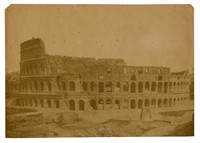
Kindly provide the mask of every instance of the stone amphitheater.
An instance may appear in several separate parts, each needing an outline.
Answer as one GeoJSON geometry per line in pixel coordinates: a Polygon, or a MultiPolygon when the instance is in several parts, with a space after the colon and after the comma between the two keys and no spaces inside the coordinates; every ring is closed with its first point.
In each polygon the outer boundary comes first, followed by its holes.
{"type": "Polygon", "coordinates": [[[183,105],[190,99],[190,78],[189,71],[171,72],[169,67],[131,66],[127,65],[123,59],[99,59],[51,55],[47,54],[43,40],[39,38],[33,38],[29,40],[21,43],[20,72],[18,75],[6,82],[6,96],[10,99],[7,105],[10,106],[15,106],[37,108],[56,108],[79,111],[104,110],[127,110],[151,108],[168,108],[183,105]]]}

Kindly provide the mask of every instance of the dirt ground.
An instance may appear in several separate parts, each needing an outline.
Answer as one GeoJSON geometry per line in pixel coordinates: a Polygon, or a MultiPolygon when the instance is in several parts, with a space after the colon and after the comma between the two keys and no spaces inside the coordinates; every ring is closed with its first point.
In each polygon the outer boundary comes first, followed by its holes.
{"type": "Polygon", "coordinates": [[[90,112],[88,112],[86,116],[84,116],[78,113],[57,110],[53,111],[40,110],[8,107],[7,109],[6,124],[6,137],[12,138],[47,137],[112,137],[141,136],[194,136],[194,116],[193,118],[194,111],[191,109],[178,110],[176,111],[164,110],[160,112],[154,111],[153,118],[146,120],[138,120],[131,117],[135,115],[130,116],[130,113],[124,114],[120,117],[111,118],[105,121],[97,122],[90,120],[89,116],[90,112]]]}

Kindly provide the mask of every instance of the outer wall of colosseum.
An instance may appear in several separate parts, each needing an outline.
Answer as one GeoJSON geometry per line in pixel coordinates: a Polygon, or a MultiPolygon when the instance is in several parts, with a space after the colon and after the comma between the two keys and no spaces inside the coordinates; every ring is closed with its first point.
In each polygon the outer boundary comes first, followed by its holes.
{"type": "Polygon", "coordinates": [[[15,106],[42,108],[60,108],[68,110],[77,110],[81,111],[88,110],[111,110],[153,108],[167,108],[186,104],[189,99],[190,88],[189,73],[185,71],[175,73],[171,72],[169,68],[163,67],[143,67],[127,66],[123,60],[119,59],[106,59],[82,58],[64,57],[51,55],[47,55],[43,40],[36,38],[38,39],[32,39],[21,44],[21,55],[19,80],[12,83],[14,85],[9,90],[10,94],[14,97],[10,105],[15,106]]]}

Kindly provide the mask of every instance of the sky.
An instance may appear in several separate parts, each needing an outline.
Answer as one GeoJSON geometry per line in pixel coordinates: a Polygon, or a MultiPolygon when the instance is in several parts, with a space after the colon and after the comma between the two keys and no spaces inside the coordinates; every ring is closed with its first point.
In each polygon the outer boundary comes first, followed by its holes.
{"type": "Polygon", "coordinates": [[[6,10],[6,72],[19,71],[20,53],[20,44],[23,42],[32,38],[40,38],[44,41],[47,53],[51,55],[61,55],[77,57],[113,58],[122,58],[128,65],[137,66],[147,66],[170,67],[171,71],[174,72],[185,70],[193,71],[194,59],[194,28],[193,7],[190,5],[11,5],[6,10]]]}

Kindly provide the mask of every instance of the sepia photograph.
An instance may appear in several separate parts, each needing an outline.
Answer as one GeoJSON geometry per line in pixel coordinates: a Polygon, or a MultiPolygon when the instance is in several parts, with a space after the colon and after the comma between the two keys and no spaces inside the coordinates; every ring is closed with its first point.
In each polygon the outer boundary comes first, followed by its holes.
{"type": "Polygon", "coordinates": [[[194,18],[194,10],[192,6],[187,4],[141,5],[123,4],[125,5],[91,4],[12,4],[5,11],[5,64],[6,132],[6,138],[32,138],[65,137],[123,137],[194,136],[194,18]]]}

